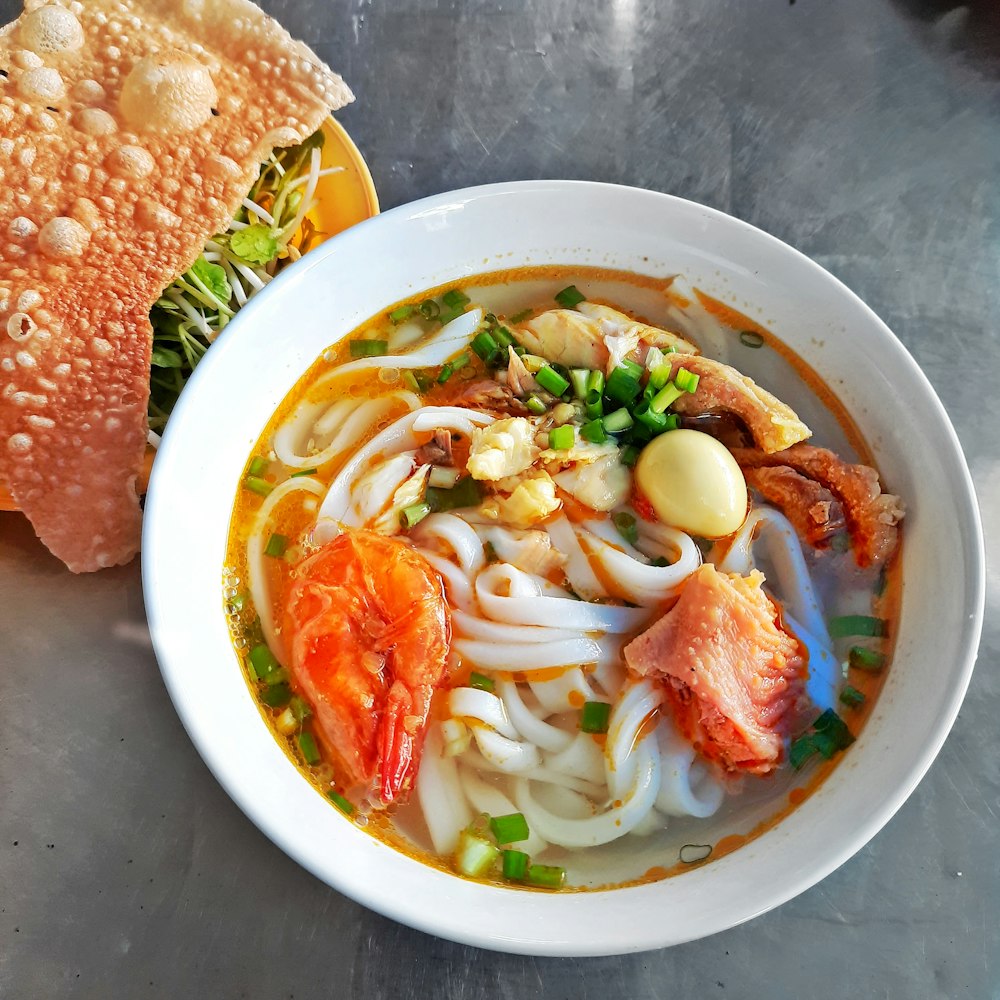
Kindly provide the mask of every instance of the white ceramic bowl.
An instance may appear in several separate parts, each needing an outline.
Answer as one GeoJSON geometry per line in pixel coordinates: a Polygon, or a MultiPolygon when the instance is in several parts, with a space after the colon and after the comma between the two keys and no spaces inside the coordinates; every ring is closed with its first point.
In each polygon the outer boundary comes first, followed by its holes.
{"type": "Polygon", "coordinates": [[[202,362],[174,412],[156,462],[145,512],[143,578],[150,625],[166,684],[190,736],[222,785],[255,823],[282,849],[330,885],[383,914],[434,934],[487,948],[544,955],[600,955],[656,948],[697,938],[740,923],[799,894],[841,865],[887,822],[926,772],[952,725],[969,682],[980,633],[984,598],[984,565],[981,529],[969,473],[951,424],[921,370],[892,333],[856,296],[813,262],[772,237],[719,212],[662,194],[594,183],[543,181],[492,185],[432,197],[365,222],[310,253],[244,309],[202,362]],[[531,264],[603,265],[650,274],[684,273],[696,286],[749,310],[820,372],[856,417],[888,482],[906,499],[903,606],[895,660],[879,702],[860,738],[821,789],[773,829],[721,860],[660,883],[602,892],[546,894],[484,886],[434,870],[392,850],[347,822],[299,775],[263,723],[237,663],[222,610],[221,581],[228,524],[238,480],[251,447],[273,410],[322,349],[389,304],[431,286],[491,270],[531,264]]]}

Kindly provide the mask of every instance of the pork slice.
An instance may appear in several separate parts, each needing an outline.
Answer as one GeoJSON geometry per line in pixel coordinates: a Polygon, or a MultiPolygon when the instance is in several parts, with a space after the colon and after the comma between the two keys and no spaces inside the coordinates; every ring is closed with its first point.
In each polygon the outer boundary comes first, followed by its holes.
{"type": "Polygon", "coordinates": [[[700,414],[722,411],[733,414],[744,423],[758,448],[767,453],[780,451],[811,436],[811,431],[790,407],[735,369],[703,356],[687,354],[672,354],[666,359],[672,366],[671,378],[682,367],[700,377],[695,393],[683,393],[671,406],[680,414],[700,414]]]}
{"type": "Polygon", "coordinates": [[[905,514],[903,502],[897,495],[882,493],[877,471],[867,465],[846,463],[830,450],[803,444],[797,444],[778,453],[770,454],[754,449],[733,449],[732,453],[746,474],[748,470],[784,466],[827,489],[841,503],[847,528],[851,536],[856,563],[861,567],[880,564],[890,558],[898,543],[898,524],[905,514]]]}
{"type": "Polygon", "coordinates": [[[784,741],[805,707],[806,654],[797,639],[784,631],[778,620],[778,610],[760,588],[765,578],[757,570],[747,577],[718,572],[712,564],[704,564],[686,583],[674,607],[624,649],[625,662],[634,674],[660,680],[680,730],[705,757],[731,772],[763,775],[775,770],[783,756],[784,741]]]}
{"type": "Polygon", "coordinates": [[[821,546],[845,526],[842,506],[824,486],[786,466],[747,468],[743,472],[748,486],[755,490],[766,500],[781,509],[792,524],[800,538],[815,546],[821,546]]]}

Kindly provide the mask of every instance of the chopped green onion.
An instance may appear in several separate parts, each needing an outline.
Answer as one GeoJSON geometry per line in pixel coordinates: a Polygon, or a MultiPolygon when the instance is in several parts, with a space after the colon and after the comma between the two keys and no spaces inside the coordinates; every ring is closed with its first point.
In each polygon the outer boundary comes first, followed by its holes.
{"type": "Polygon", "coordinates": [[[855,614],[837,617],[830,620],[829,627],[831,637],[838,638],[853,636],[882,637],[888,633],[886,623],[883,619],[866,615],[855,614]]]}
{"type": "Polygon", "coordinates": [[[884,595],[888,585],[888,575],[887,568],[884,564],[880,571],[874,587],[874,595],[877,597],[881,597],[884,595]]]}
{"type": "Polygon", "coordinates": [[[618,403],[625,404],[631,403],[642,390],[638,379],[622,366],[618,366],[607,379],[605,389],[605,395],[618,403]]]}
{"type": "Polygon", "coordinates": [[[618,368],[623,370],[629,375],[638,381],[640,380],[644,373],[643,367],[637,363],[628,359],[623,359],[619,364],[618,368]]]}
{"type": "Polygon", "coordinates": [[[267,470],[269,463],[267,459],[260,456],[255,456],[250,463],[247,472],[249,476],[259,477],[267,470]]]}
{"type": "Polygon", "coordinates": [[[463,352],[450,363],[453,372],[458,371],[465,367],[471,363],[471,357],[467,352],[463,352]]]}
{"type": "Polygon", "coordinates": [[[458,481],[452,489],[439,489],[428,487],[425,492],[425,500],[434,512],[445,511],[467,507],[477,506],[482,500],[481,488],[476,480],[466,476],[458,481]]]}
{"type": "Polygon", "coordinates": [[[440,384],[446,383],[454,372],[454,368],[452,364],[449,363],[442,366],[437,378],[437,382],[440,384]]]}
{"type": "Polygon", "coordinates": [[[670,566],[669,560],[664,556],[659,556],[649,560],[648,565],[659,568],[664,568],[670,566]]]}
{"type": "Polygon", "coordinates": [[[419,394],[425,393],[431,385],[431,379],[422,371],[409,369],[404,371],[402,377],[405,384],[413,391],[419,394]]]}
{"type": "Polygon", "coordinates": [[[498,352],[499,348],[498,343],[488,331],[483,330],[474,337],[471,343],[471,348],[485,363],[490,364],[498,352]]]}
{"type": "Polygon", "coordinates": [[[437,302],[432,299],[428,299],[420,303],[419,310],[424,319],[429,320],[433,320],[439,317],[441,310],[437,302]]]}
{"type": "Polygon", "coordinates": [[[813,732],[802,735],[792,743],[789,757],[791,765],[798,771],[816,752],[829,761],[838,750],[847,749],[855,740],[846,724],[831,708],[821,714],[812,725],[813,732]]]}
{"type": "Polygon", "coordinates": [[[550,366],[545,364],[536,374],[535,377],[540,386],[556,396],[561,396],[569,387],[569,382],[550,366]]]}
{"type": "Polygon", "coordinates": [[[661,389],[669,382],[672,369],[671,364],[661,364],[651,370],[649,380],[649,385],[653,386],[655,390],[661,389]]]}
{"type": "Polygon", "coordinates": [[[566,874],[565,869],[561,867],[535,864],[530,864],[524,877],[526,882],[539,887],[556,889],[561,888],[564,883],[566,874]]]}
{"type": "Polygon", "coordinates": [[[513,347],[514,353],[519,356],[523,358],[526,354],[526,350],[522,345],[518,345],[513,347]]]}
{"type": "Polygon", "coordinates": [[[487,564],[491,565],[500,561],[499,557],[496,551],[495,547],[491,541],[487,540],[484,545],[484,552],[487,564]]]}
{"type": "Polygon", "coordinates": [[[623,407],[603,417],[603,425],[606,432],[611,433],[615,433],[626,430],[633,426],[633,419],[628,410],[623,407]]]}
{"type": "Polygon", "coordinates": [[[509,322],[516,325],[521,323],[531,315],[534,309],[526,308],[509,318],[509,322]]]}
{"type": "Polygon", "coordinates": [[[528,854],[515,850],[504,850],[502,853],[502,871],[505,878],[512,880],[521,880],[526,874],[530,859],[528,854]]]}
{"type": "Polygon", "coordinates": [[[581,302],[586,300],[584,295],[577,289],[575,285],[569,285],[554,296],[555,301],[564,308],[571,309],[581,302]]]}
{"type": "Polygon", "coordinates": [[[611,708],[610,704],[603,702],[587,701],[583,706],[581,714],[580,728],[584,733],[598,734],[607,733],[611,708]]]}
{"type": "Polygon", "coordinates": [[[582,439],[588,442],[596,444],[604,444],[607,440],[607,434],[601,419],[597,418],[581,426],[580,431],[580,435],[582,439]]]}
{"type": "Polygon", "coordinates": [[[481,877],[489,871],[499,856],[499,849],[494,845],[465,829],[460,836],[456,852],[456,866],[461,874],[475,878],[481,877]]]}
{"type": "Polygon", "coordinates": [[[755,331],[744,331],[739,334],[739,339],[742,344],[747,347],[756,349],[762,347],[764,343],[764,337],[759,333],[755,331]]]}
{"type": "Polygon", "coordinates": [[[388,350],[388,343],[386,340],[364,339],[356,339],[350,341],[349,345],[350,349],[350,356],[353,358],[361,358],[385,355],[388,350]]]}
{"type": "Polygon", "coordinates": [[[526,840],[530,834],[529,828],[525,817],[520,812],[491,818],[489,822],[490,828],[498,844],[507,844],[526,840]]]}
{"type": "Polygon", "coordinates": [[[263,497],[268,496],[274,488],[272,484],[261,478],[256,476],[247,476],[243,481],[244,488],[263,497]]]}
{"type": "Polygon", "coordinates": [[[310,705],[302,698],[298,696],[294,696],[291,700],[290,704],[290,708],[296,719],[300,722],[312,715],[312,711],[310,705]]]}
{"type": "Polygon", "coordinates": [[[650,403],[650,407],[654,412],[663,413],[674,402],[682,395],[683,391],[680,387],[670,382],[657,392],[650,403]]]}
{"type": "Polygon", "coordinates": [[[309,476],[316,474],[319,468],[313,467],[312,468],[304,469],[296,471],[290,474],[289,478],[297,478],[309,476]]]}
{"type": "Polygon", "coordinates": [[[848,661],[850,667],[870,672],[878,672],[885,666],[886,658],[884,653],[861,646],[854,646],[849,650],[848,661]]]}
{"type": "Polygon", "coordinates": [[[687,370],[681,366],[675,374],[674,381],[678,388],[688,393],[692,393],[696,392],[700,380],[700,376],[687,370]]]}
{"type": "Polygon", "coordinates": [[[264,554],[271,557],[278,558],[284,555],[288,542],[287,536],[277,533],[272,533],[264,549],[264,554]]]}
{"type": "Polygon", "coordinates": [[[320,753],[314,738],[307,730],[298,735],[297,742],[300,751],[306,764],[311,765],[317,764],[321,759],[320,753]]]}
{"type": "Polygon", "coordinates": [[[387,314],[390,321],[397,325],[408,319],[416,310],[416,306],[410,304],[400,306],[392,310],[387,314]]]}
{"type": "Polygon", "coordinates": [[[599,370],[593,370],[589,372],[587,380],[587,394],[595,392],[602,395],[605,387],[605,376],[603,372],[599,370]]]}
{"type": "Polygon", "coordinates": [[[240,593],[231,599],[229,603],[233,611],[240,612],[244,609],[246,602],[248,596],[244,593],[240,593]]]}
{"type": "Polygon", "coordinates": [[[437,318],[443,327],[457,318],[464,313],[464,307],[453,307],[443,310],[437,318]]]}
{"type": "Polygon", "coordinates": [[[453,289],[444,293],[441,298],[444,305],[452,309],[461,309],[471,301],[465,293],[458,289],[453,289]]]}
{"type": "Polygon", "coordinates": [[[844,704],[850,707],[857,707],[861,705],[866,701],[865,696],[862,692],[850,685],[846,685],[839,694],[839,701],[844,704]]]}
{"type": "Polygon", "coordinates": [[[333,790],[327,791],[327,796],[345,815],[350,816],[355,812],[355,806],[343,796],[333,790]]]}
{"type": "Polygon", "coordinates": [[[603,415],[603,396],[601,390],[589,390],[585,402],[585,412],[587,417],[592,420],[599,418],[603,415]]]}
{"type": "Polygon", "coordinates": [[[252,648],[248,657],[251,667],[257,679],[266,681],[273,673],[280,669],[280,664],[272,652],[266,644],[261,643],[252,648]]]}
{"type": "Polygon", "coordinates": [[[651,402],[643,400],[633,410],[633,416],[642,424],[654,431],[658,432],[666,429],[667,418],[665,414],[654,410],[651,402]]]}
{"type": "Polygon", "coordinates": [[[681,424],[681,418],[679,414],[674,413],[665,414],[666,423],[663,429],[666,430],[675,430],[680,428],[681,424]]]}
{"type": "Polygon", "coordinates": [[[492,332],[499,347],[506,351],[506,347],[517,347],[517,341],[509,329],[504,326],[499,326],[492,332]]]}
{"type": "Polygon", "coordinates": [[[495,683],[493,679],[487,676],[477,672],[471,672],[469,679],[469,686],[481,690],[492,692],[495,690],[495,683]]]}
{"type": "Polygon", "coordinates": [[[461,471],[457,468],[434,465],[431,469],[428,478],[428,485],[440,489],[449,489],[453,488],[461,477],[461,471]]]}
{"type": "Polygon", "coordinates": [[[817,752],[817,748],[814,743],[812,735],[807,734],[796,739],[791,745],[789,756],[789,761],[792,767],[796,770],[800,770],[803,765],[817,752]]]}
{"type": "Polygon", "coordinates": [[[573,447],[575,440],[575,430],[572,425],[567,424],[554,428],[549,431],[549,448],[553,450],[567,450],[573,447]]]}
{"type": "Polygon", "coordinates": [[[401,525],[405,528],[411,528],[416,525],[431,513],[431,508],[429,503],[423,501],[408,506],[402,509],[400,513],[400,519],[401,525]]]}
{"type": "Polygon", "coordinates": [[[812,724],[815,731],[813,738],[815,745],[824,759],[829,759],[839,750],[846,749],[854,742],[854,738],[845,722],[841,719],[833,709],[828,709],[812,724]]]}
{"type": "Polygon", "coordinates": [[[525,401],[525,405],[529,412],[535,415],[541,415],[547,412],[547,406],[543,400],[535,394],[531,394],[525,401]]]}
{"type": "Polygon", "coordinates": [[[631,444],[621,450],[621,460],[622,464],[629,468],[634,466],[639,456],[640,448],[633,444],[631,444]]]}
{"type": "Polygon", "coordinates": [[[585,399],[587,392],[587,385],[589,373],[588,369],[570,369],[570,381],[572,385],[574,397],[578,399],[585,399]]]}
{"type": "Polygon", "coordinates": [[[617,531],[625,541],[634,546],[638,541],[638,528],[636,518],[632,515],[624,511],[619,511],[612,514],[612,521],[617,531]]]}
{"type": "Polygon", "coordinates": [[[273,708],[282,708],[290,702],[292,696],[291,691],[287,683],[284,682],[271,685],[264,689],[260,696],[263,703],[273,708]]]}

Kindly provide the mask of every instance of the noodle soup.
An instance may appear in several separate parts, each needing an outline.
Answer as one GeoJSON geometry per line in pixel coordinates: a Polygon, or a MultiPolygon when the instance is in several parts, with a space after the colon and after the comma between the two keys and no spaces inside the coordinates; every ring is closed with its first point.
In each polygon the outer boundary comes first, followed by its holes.
{"type": "Polygon", "coordinates": [[[263,432],[247,465],[230,526],[227,605],[234,641],[265,719],[302,771],[345,817],[401,850],[460,875],[527,889],[594,888],[665,877],[735,850],[810,794],[848,748],[876,697],[892,649],[900,500],[881,491],[860,435],[824,384],[767,331],[676,278],[655,279],[617,272],[551,268],[485,275],[390,307],[330,348],[301,379],[263,432]]]}

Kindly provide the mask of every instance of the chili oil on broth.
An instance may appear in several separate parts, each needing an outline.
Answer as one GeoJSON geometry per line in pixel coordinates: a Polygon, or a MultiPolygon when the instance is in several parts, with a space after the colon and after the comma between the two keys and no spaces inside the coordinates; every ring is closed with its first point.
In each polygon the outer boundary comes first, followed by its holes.
{"type": "MultiPolygon", "coordinates": [[[[727,795],[718,812],[706,819],[670,817],[666,829],[649,834],[630,834],[603,846],[570,850],[551,845],[536,861],[567,867],[567,889],[599,889],[659,880],[723,857],[773,827],[817,790],[841,760],[839,754],[830,761],[812,762],[799,774],[785,764],[767,778],[744,778],[741,794],[727,795]],[[702,862],[681,862],[681,848],[704,845],[712,850],[702,862]]],[[[772,391],[814,430],[810,440],[830,449],[846,461],[870,462],[871,454],[853,418],[818,374],[763,326],[699,289],[696,296],[727,332],[725,362],[772,391]],[[743,330],[760,334],[761,347],[749,346],[739,338],[743,330]]],[[[592,301],[606,303],[652,325],[674,328],[664,291],[671,279],[593,268],[553,266],[502,271],[473,277],[460,285],[474,303],[504,319],[530,308],[536,312],[555,307],[554,294],[573,283],[592,301]]],[[[329,376],[350,358],[349,341],[358,338],[384,338],[394,328],[386,314],[399,306],[416,304],[456,286],[450,283],[384,308],[322,353],[283,400],[258,439],[251,455],[272,455],[272,435],[302,403],[333,403],[345,397],[365,400],[404,389],[398,368],[388,380],[383,372],[391,363],[339,378],[329,376]]],[[[333,764],[305,765],[296,741],[300,730],[282,734],[275,724],[283,711],[266,706],[246,657],[256,611],[243,589],[241,607],[234,607],[231,597],[247,578],[246,541],[262,498],[242,489],[237,492],[227,543],[226,609],[239,658],[261,714],[284,752],[319,792],[342,791],[333,764]]],[[[816,550],[804,542],[801,547],[827,619],[846,614],[871,614],[888,621],[888,635],[877,643],[891,663],[901,591],[899,551],[882,571],[857,569],[849,552],[816,550]]],[[[450,859],[435,855],[415,796],[383,813],[362,803],[349,820],[399,850],[442,871],[454,872],[450,859]]],[[[888,669],[876,673],[850,669],[847,682],[866,696],[858,708],[834,706],[856,736],[871,713],[888,669]]],[[[281,504],[265,529],[296,540],[311,529],[321,497],[281,504]]],[[[485,375],[485,366],[473,353],[471,363],[443,385],[434,383],[421,401],[426,405],[452,405],[468,384],[485,375]]],[[[266,558],[275,627],[280,631],[282,602],[290,581],[291,560],[266,558]]],[[[350,453],[319,468],[313,477],[327,488],[350,457],[350,453]]],[[[359,448],[406,411],[402,405],[379,419],[358,443],[359,448]]],[[[466,680],[476,664],[459,661],[446,680],[449,688],[466,680]]],[[[444,687],[435,697],[431,719],[446,718],[444,687]]],[[[293,544],[287,554],[297,561],[308,549],[293,544]]],[[[846,642],[833,647],[841,658],[846,657],[846,642]]],[[[404,348],[407,354],[419,348],[421,341],[404,348]]],[[[496,885],[522,888],[498,879],[496,885]]]]}

